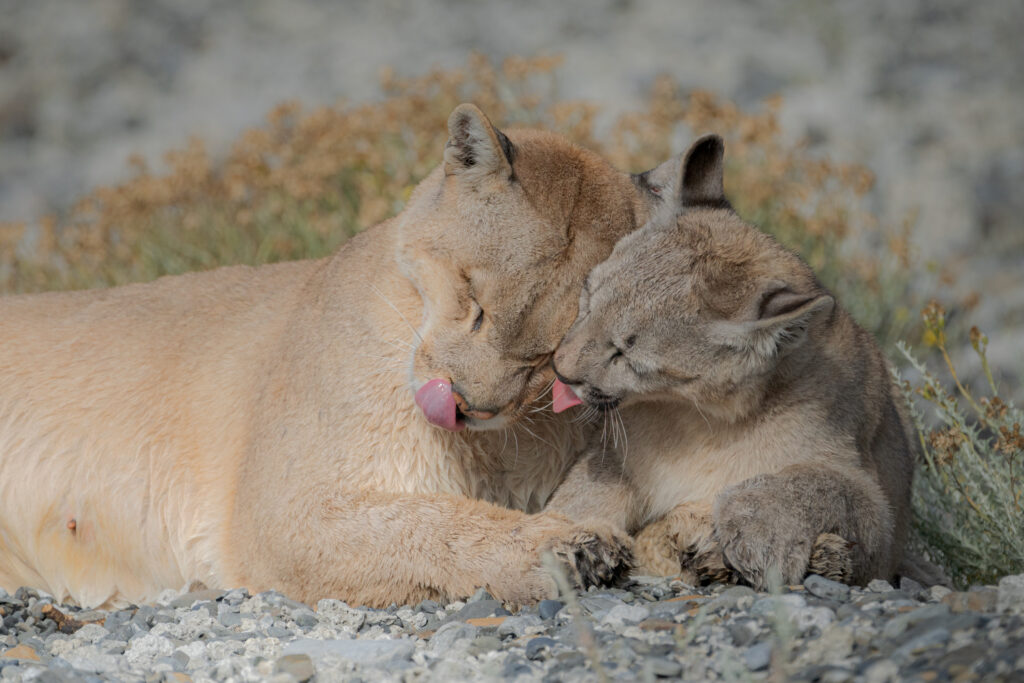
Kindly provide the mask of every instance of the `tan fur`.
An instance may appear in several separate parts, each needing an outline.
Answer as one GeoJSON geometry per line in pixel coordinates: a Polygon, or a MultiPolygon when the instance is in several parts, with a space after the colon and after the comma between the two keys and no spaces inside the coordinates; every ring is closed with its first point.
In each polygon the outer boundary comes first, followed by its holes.
{"type": "Polygon", "coordinates": [[[884,359],[874,340],[843,311],[802,260],[736,216],[722,193],[722,142],[712,136],[693,145],[682,170],[681,214],[670,219],[657,219],[619,241],[611,257],[591,271],[581,299],[579,316],[553,358],[556,370],[588,404],[606,410],[606,420],[622,421],[613,443],[598,437],[549,505],[577,519],[600,520],[631,531],[641,530],[636,548],[639,562],[665,567],[665,546],[714,566],[705,543],[714,538],[727,562],[751,583],[764,588],[775,570],[787,582],[801,581],[813,556],[824,572],[860,581],[893,575],[904,553],[914,452],[884,359]],[[846,570],[841,541],[818,537],[826,532],[851,542],[852,570],[846,570]]]}
{"type": "Polygon", "coordinates": [[[452,113],[446,161],[418,186],[402,214],[354,238],[330,258],[254,268],[232,267],[100,291],[0,298],[0,584],[8,591],[27,584],[88,606],[150,601],[160,590],[199,581],[209,586],[280,590],[306,602],[329,596],[369,605],[463,596],[482,585],[502,600],[525,601],[552,595],[555,586],[540,566],[539,552],[547,548],[564,558],[581,582],[605,580],[626,565],[628,542],[608,525],[585,527],[541,509],[583,443],[581,430],[563,419],[521,420],[551,379],[547,360],[574,317],[577,293],[588,270],[609,254],[616,240],[643,220],[655,197],[595,155],[543,131],[512,131],[505,139],[474,106],[462,105],[452,113]],[[498,413],[489,420],[467,417],[470,429],[455,434],[428,425],[412,400],[416,389],[435,376],[451,380],[469,404],[498,413]],[[479,330],[472,327],[477,305],[485,314],[479,330]]]}

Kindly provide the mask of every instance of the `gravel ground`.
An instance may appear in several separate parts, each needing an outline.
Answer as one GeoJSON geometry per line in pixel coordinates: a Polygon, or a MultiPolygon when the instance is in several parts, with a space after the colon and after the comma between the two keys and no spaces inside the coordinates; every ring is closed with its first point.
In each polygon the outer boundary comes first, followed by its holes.
{"type": "Polygon", "coordinates": [[[974,587],[968,592],[952,592],[940,586],[926,588],[905,579],[898,589],[881,580],[863,588],[852,588],[814,576],[773,596],[741,586],[692,587],[668,578],[641,578],[620,589],[592,589],[564,603],[550,600],[512,614],[482,590],[467,601],[441,605],[431,602],[385,609],[353,608],[338,600],[321,600],[315,610],[272,591],[251,596],[244,589],[167,593],[158,604],[108,612],[53,605],[48,597],[26,588],[0,598],[3,624],[0,628],[0,678],[45,681],[98,680],[151,681],[263,681],[501,680],[598,681],[602,674],[613,680],[776,680],[842,682],[1024,680],[1024,574],[1004,578],[997,587],[974,587]]]}

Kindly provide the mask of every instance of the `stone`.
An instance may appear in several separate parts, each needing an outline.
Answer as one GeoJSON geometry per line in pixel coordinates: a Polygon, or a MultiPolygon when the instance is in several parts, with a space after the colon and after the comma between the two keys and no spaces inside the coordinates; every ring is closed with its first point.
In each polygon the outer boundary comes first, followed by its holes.
{"type": "Polygon", "coordinates": [[[541,618],[545,620],[554,618],[565,605],[560,601],[556,600],[544,599],[538,605],[538,613],[541,618]]]}
{"type": "Polygon", "coordinates": [[[644,669],[654,676],[661,678],[671,678],[678,677],[682,671],[682,665],[676,661],[663,657],[655,657],[649,659],[644,662],[644,669]]]}
{"type": "Polygon", "coordinates": [[[14,659],[22,659],[36,661],[40,660],[39,656],[35,650],[27,645],[22,644],[11,648],[5,651],[2,656],[5,658],[14,659]]]}
{"type": "Polygon", "coordinates": [[[849,600],[851,590],[849,586],[843,583],[828,579],[815,574],[807,576],[803,584],[809,593],[821,598],[841,602],[845,602],[849,600]]]}
{"type": "Polygon", "coordinates": [[[436,654],[442,654],[453,649],[463,640],[461,647],[468,647],[470,641],[477,637],[480,631],[478,627],[458,621],[443,624],[431,637],[429,647],[430,651],[436,654]]]}
{"type": "Polygon", "coordinates": [[[300,638],[289,643],[282,649],[282,656],[295,655],[306,655],[315,662],[319,662],[327,656],[358,664],[369,665],[384,665],[410,659],[416,647],[411,640],[375,640],[371,639],[361,640],[343,640],[331,639],[319,640],[300,638]]]}
{"type": "Polygon", "coordinates": [[[892,592],[894,589],[892,585],[887,581],[880,579],[872,579],[865,588],[869,591],[877,593],[883,593],[892,592]]]}
{"type": "Polygon", "coordinates": [[[900,590],[916,598],[925,590],[924,586],[910,577],[904,576],[900,578],[899,589],[900,590]]]}
{"type": "Polygon", "coordinates": [[[466,600],[467,604],[483,601],[495,601],[494,597],[483,587],[477,589],[471,597],[466,600]]]}
{"type": "Polygon", "coordinates": [[[738,647],[744,647],[749,645],[756,639],[760,632],[760,627],[756,620],[752,619],[742,619],[736,621],[728,626],[728,630],[732,638],[734,644],[738,647]]]}
{"type": "Polygon", "coordinates": [[[171,600],[169,606],[173,608],[190,608],[195,602],[204,601],[216,601],[225,595],[225,591],[213,589],[204,589],[183,594],[171,600]]]}
{"type": "Polygon", "coordinates": [[[600,618],[600,623],[616,627],[620,627],[629,624],[637,624],[650,616],[650,611],[645,607],[637,605],[633,605],[619,604],[604,613],[600,618]]]}
{"type": "Polygon", "coordinates": [[[438,603],[432,600],[424,599],[416,606],[416,610],[430,614],[435,614],[441,606],[438,603]]]}
{"type": "Polygon", "coordinates": [[[478,635],[471,643],[467,651],[470,655],[477,655],[501,649],[502,645],[502,640],[496,636],[490,635],[478,635]]]}
{"type": "Polygon", "coordinates": [[[145,670],[151,668],[153,664],[158,658],[170,655],[175,649],[171,639],[150,633],[144,633],[130,640],[124,656],[127,661],[132,667],[145,670]]]}
{"type": "Polygon", "coordinates": [[[768,668],[771,662],[772,644],[770,640],[766,640],[751,646],[746,649],[743,654],[743,658],[747,668],[751,671],[760,671],[768,668]]]}
{"type": "Polygon", "coordinates": [[[1001,578],[998,585],[997,606],[998,612],[1012,614],[1024,614],[1024,574],[1012,575],[1001,578]]]}
{"type": "Polygon", "coordinates": [[[325,621],[335,628],[352,633],[357,632],[366,621],[367,617],[364,612],[350,607],[342,601],[334,599],[321,599],[317,605],[317,613],[320,620],[325,621]]]}
{"type": "Polygon", "coordinates": [[[307,681],[315,675],[315,668],[311,658],[306,654],[293,654],[283,656],[278,659],[275,664],[275,671],[281,673],[286,673],[291,675],[300,683],[307,681]]]}
{"type": "Polygon", "coordinates": [[[479,600],[477,601],[468,603],[452,615],[447,618],[445,622],[461,621],[494,616],[498,610],[503,610],[501,603],[495,600],[479,600]]]}
{"type": "Polygon", "coordinates": [[[309,630],[316,626],[319,621],[315,613],[311,610],[306,608],[292,610],[292,618],[299,627],[305,630],[309,630]]]}
{"type": "Polygon", "coordinates": [[[883,659],[872,663],[866,667],[863,673],[863,679],[865,683],[897,683],[902,680],[899,676],[899,667],[897,663],[888,659],[883,659]]]}
{"type": "Polygon", "coordinates": [[[898,660],[907,660],[913,655],[923,650],[944,644],[949,641],[951,634],[947,628],[938,627],[910,639],[894,651],[893,655],[893,659],[898,660]]]}
{"type": "Polygon", "coordinates": [[[831,610],[825,607],[805,607],[794,610],[790,617],[790,621],[794,624],[801,634],[805,634],[816,628],[820,632],[835,620],[835,613],[831,610]]]}
{"type": "Polygon", "coordinates": [[[998,599],[998,590],[991,588],[965,592],[953,592],[946,595],[941,599],[941,603],[948,606],[955,613],[961,613],[969,611],[976,612],[992,612],[996,610],[998,599]]]}
{"type": "Polygon", "coordinates": [[[791,593],[777,596],[767,596],[756,601],[750,608],[750,614],[754,616],[771,616],[782,610],[792,611],[806,606],[806,601],[802,596],[791,593]]]}
{"type": "Polygon", "coordinates": [[[535,629],[541,626],[543,622],[539,616],[531,615],[526,615],[522,616],[515,616],[506,618],[497,630],[498,637],[506,637],[508,636],[521,637],[526,634],[531,629],[535,629]]]}
{"type": "Polygon", "coordinates": [[[74,634],[75,637],[89,642],[95,642],[107,637],[110,635],[110,631],[98,624],[93,623],[89,623],[78,629],[74,634]]]}
{"type": "Polygon", "coordinates": [[[754,590],[746,586],[733,586],[723,591],[708,603],[707,610],[726,609],[732,609],[736,608],[743,609],[750,606],[755,601],[757,594],[754,590]]]}
{"type": "Polygon", "coordinates": [[[616,606],[624,604],[620,599],[600,596],[584,596],[579,599],[580,605],[591,615],[598,619],[604,614],[616,606]]]}
{"type": "Polygon", "coordinates": [[[891,639],[899,637],[908,629],[926,620],[949,615],[950,607],[945,604],[936,604],[926,606],[894,616],[885,625],[881,631],[884,638],[891,639]]]}
{"type": "Polygon", "coordinates": [[[526,657],[530,660],[536,660],[543,659],[549,651],[554,649],[558,643],[554,638],[542,637],[533,638],[527,642],[526,649],[526,657]]]}
{"type": "Polygon", "coordinates": [[[939,601],[947,595],[953,592],[951,589],[945,586],[937,585],[929,588],[924,592],[924,596],[931,601],[939,601]]]}

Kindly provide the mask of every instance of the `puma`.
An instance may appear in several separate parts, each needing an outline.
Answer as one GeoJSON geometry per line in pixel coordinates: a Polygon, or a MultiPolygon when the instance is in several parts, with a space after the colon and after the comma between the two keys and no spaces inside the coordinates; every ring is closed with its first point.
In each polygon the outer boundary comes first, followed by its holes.
{"type": "Polygon", "coordinates": [[[915,443],[884,357],[870,334],[858,326],[800,258],[743,220],[732,209],[723,192],[723,144],[716,135],[695,142],[682,165],[677,213],[659,217],[620,240],[609,259],[594,268],[583,287],[577,319],[555,353],[557,410],[581,401],[596,409],[620,412],[621,428],[612,443],[596,437],[547,508],[588,524],[603,523],[637,533],[635,551],[641,570],[720,578],[727,567],[761,590],[776,580],[797,584],[810,571],[857,582],[894,576],[902,560],[908,532],[915,443]]]}
{"type": "MultiPolygon", "coordinates": [[[[329,258],[256,267],[229,267],[105,290],[0,298],[0,585],[8,590],[31,584],[61,599],[95,607],[153,600],[163,589],[201,583],[211,587],[274,588],[307,603],[328,596],[371,606],[466,596],[481,585],[505,602],[526,602],[555,595],[555,584],[540,564],[543,550],[555,553],[579,584],[609,580],[628,568],[629,540],[609,526],[582,526],[559,514],[540,511],[583,444],[583,430],[566,419],[526,420],[551,382],[550,356],[575,317],[579,289],[587,273],[662,200],[650,187],[555,134],[532,130],[500,132],[475,106],[462,104],[452,112],[443,163],[418,185],[401,214],[358,235],[329,258]]],[[[665,178],[676,160],[653,174],[665,178]]]]}

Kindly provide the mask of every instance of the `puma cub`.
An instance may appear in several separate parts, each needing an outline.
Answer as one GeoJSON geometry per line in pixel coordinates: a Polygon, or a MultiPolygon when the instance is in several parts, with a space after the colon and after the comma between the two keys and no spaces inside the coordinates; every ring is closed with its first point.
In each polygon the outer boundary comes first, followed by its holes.
{"type": "Polygon", "coordinates": [[[613,443],[595,438],[547,507],[578,520],[599,520],[638,534],[635,551],[641,570],[672,574],[683,568],[702,573],[730,567],[756,587],[765,588],[774,572],[787,584],[801,581],[809,569],[856,582],[893,576],[901,560],[908,531],[914,446],[882,353],[870,334],[857,325],[799,257],[739,218],[723,195],[723,144],[716,135],[695,142],[681,168],[679,211],[671,217],[656,218],[618,242],[611,256],[592,270],[584,286],[577,319],[555,353],[554,366],[562,384],[556,386],[556,411],[582,400],[590,407],[619,413],[623,434],[613,443]]]}

